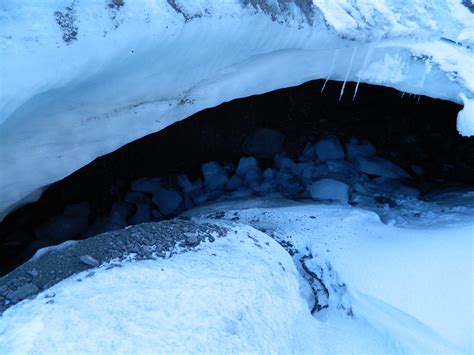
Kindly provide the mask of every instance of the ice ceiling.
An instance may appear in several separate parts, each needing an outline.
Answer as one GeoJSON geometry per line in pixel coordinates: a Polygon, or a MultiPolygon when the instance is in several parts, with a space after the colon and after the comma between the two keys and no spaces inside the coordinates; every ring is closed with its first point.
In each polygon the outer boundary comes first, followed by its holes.
{"type": "MultiPolygon", "coordinates": [[[[474,43],[474,16],[464,2],[456,0],[197,0],[141,0],[137,1],[117,0],[90,1],[84,0],[23,0],[2,0],[0,7],[0,220],[12,209],[37,197],[46,186],[68,175],[96,158],[145,135],[159,130],[198,111],[233,99],[296,85],[318,78],[367,83],[392,87],[404,92],[449,100],[465,105],[458,117],[458,130],[465,135],[474,135],[474,59],[472,47],[474,43]]],[[[341,94],[355,97],[357,93],[343,85],[341,94]]]]}

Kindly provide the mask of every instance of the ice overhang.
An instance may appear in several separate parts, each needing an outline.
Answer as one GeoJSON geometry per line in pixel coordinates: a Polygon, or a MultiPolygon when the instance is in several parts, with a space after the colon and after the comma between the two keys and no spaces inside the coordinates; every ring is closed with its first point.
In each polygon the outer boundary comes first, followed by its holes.
{"type": "MultiPolygon", "coordinates": [[[[177,1],[122,1],[96,2],[55,0],[41,5],[31,0],[18,5],[15,1],[4,1],[0,7],[0,220],[12,209],[38,196],[44,187],[64,177],[98,157],[152,132],[158,131],[201,110],[234,99],[296,85],[319,78],[349,82],[361,82],[392,87],[404,92],[452,101],[466,105],[459,115],[458,129],[465,135],[474,135],[473,111],[474,85],[473,27],[472,14],[460,1],[445,0],[434,5],[430,2],[370,1],[282,0],[177,1]]],[[[356,91],[342,85],[341,95],[356,96],[356,91]]]]}

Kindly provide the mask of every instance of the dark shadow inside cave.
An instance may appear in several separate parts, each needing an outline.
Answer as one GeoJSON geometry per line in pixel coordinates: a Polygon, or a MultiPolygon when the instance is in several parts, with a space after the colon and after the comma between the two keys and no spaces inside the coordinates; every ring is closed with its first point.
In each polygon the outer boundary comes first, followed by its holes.
{"type": "MultiPolygon", "coordinates": [[[[37,249],[65,241],[39,236],[38,229],[52,218],[63,213],[65,207],[87,202],[90,210],[86,217],[89,226],[110,211],[112,204],[122,201],[134,179],[146,177],[160,177],[165,185],[174,185],[178,175],[185,174],[192,180],[201,175],[201,165],[208,161],[236,164],[242,156],[249,155],[248,142],[258,129],[265,128],[280,132],[284,137],[283,150],[293,159],[302,152],[308,142],[315,142],[324,137],[334,136],[343,142],[348,142],[353,138],[366,139],[376,147],[379,156],[397,164],[415,177],[410,183],[423,195],[439,188],[474,186],[474,138],[461,137],[456,130],[456,117],[460,107],[454,103],[401,93],[392,89],[361,84],[355,101],[349,94],[339,102],[340,82],[328,82],[322,94],[321,89],[324,82],[320,80],[294,87],[236,100],[200,112],[163,130],[128,144],[113,152],[97,159],[68,177],[51,185],[37,202],[26,205],[10,214],[0,225],[0,274],[4,274],[32,256],[37,249]],[[424,172],[418,175],[417,169],[424,172]]],[[[259,159],[263,167],[273,165],[273,159],[266,157],[259,159]]],[[[73,239],[80,239],[90,235],[85,232],[74,235],[73,239]]]]}

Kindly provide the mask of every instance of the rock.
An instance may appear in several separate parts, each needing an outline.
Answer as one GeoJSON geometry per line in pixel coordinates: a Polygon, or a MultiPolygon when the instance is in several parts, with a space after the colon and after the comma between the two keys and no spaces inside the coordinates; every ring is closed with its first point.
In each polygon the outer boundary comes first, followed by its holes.
{"type": "Polygon", "coordinates": [[[153,203],[157,206],[159,210],[164,216],[168,216],[174,213],[178,208],[183,200],[179,192],[173,189],[160,188],[153,196],[153,203]]]}
{"type": "Polygon", "coordinates": [[[14,291],[7,294],[6,297],[13,303],[17,303],[31,296],[35,295],[39,292],[39,288],[34,284],[32,283],[28,283],[21,286],[17,289],[14,291]]]}
{"type": "Polygon", "coordinates": [[[332,138],[327,138],[320,141],[315,145],[315,150],[319,160],[325,162],[329,160],[339,160],[345,158],[345,154],[342,146],[340,142],[337,138],[331,137],[332,138]]]}
{"type": "Polygon", "coordinates": [[[194,233],[184,233],[184,234],[186,238],[185,242],[187,246],[196,246],[200,243],[200,239],[198,235],[194,233]]]}
{"type": "Polygon", "coordinates": [[[100,265],[99,261],[89,255],[84,255],[79,258],[82,263],[89,266],[94,267],[96,267],[100,265]]]}
{"type": "Polygon", "coordinates": [[[90,204],[87,202],[83,202],[81,203],[66,205],[64,209],[64,213],[62,213],[66,216],[73,217],[80,216],[87,217],[89,216],[91,211],[90,204]]]}
{"type": "Polygon", "coordinates": [[[147,193],[152,194],[156,193],[157,191],[160,187],[160,179],[158,178],[142,178],[134,180],[133,180],[131,184],[131,190],[135,192],[147,193]]]}
{"type": "Polygon", "coordinates": [[[310,188],[310,194],[313,199],[322,199],[335,200],[346,203],[349,201],[349,186],[346,184],[340,181],[332,179],[322,179],[313,183],[310,188]]]}
{"type": "Polygon", "coordinates": [[[393,163],[379,157],[368,157],[358,156],[356,160],[356,165],[358,170],[363,173],[373,175],[394,179],[411,178],[410,175],[401,168],[393,163]]]}
{"type": "Polygon", "coordinates": [[[272,158],[275,154],[280,153],[284,151],[283,147],[283,143],[286,137],[281,133],[273,129],[265,128],[259,128],[248,138],[244,145],[244,150],[247,154],[256,156],[260,158],[272,158]]]}
{"type": "Polygon", "coordinates": [[[204,177],[204,183],[207,189],[211,191],[223,189],[228,180],[227,174],[225,170],[221,165],[216,162],[209,162],[202,165],[201,169],[204,177]]]}

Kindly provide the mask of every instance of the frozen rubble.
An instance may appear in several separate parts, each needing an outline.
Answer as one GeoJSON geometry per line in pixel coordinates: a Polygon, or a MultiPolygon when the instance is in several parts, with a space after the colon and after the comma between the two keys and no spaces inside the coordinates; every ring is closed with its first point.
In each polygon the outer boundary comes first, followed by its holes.
{"type": "MultiPolygon", "coordinates": [[[[393,163],[377,156],[375,148],[370,142],[354,140],[345,144],[341,143],[337,137],[328,137],[314,143],[308,143],[300,155],[294,159],[284,153],[276,153],[273,158],[273,166],[268,166],[268,159],[264,162],[253,156],[244,156],[235,164],[221,164],[217,162],[209,162],[202,165],[201,170],[202,175],[193,180],[183,174],[176,177],[174,181],[160,177],[140,178],[131,182],[130,188],[121,201],[115,203],[109,213],[92,221],[87,220],[90,207],[85,203],[67,206],[63,215],[54,217],[48,222],[37,228],[37,239],[48,241],[54,243],[83,236],[90,236],[103,232],[115,230],[131,225],[172,218],[193,207],[214,201],[242,199],[252,197],[283,197],[295,200],[311,199],[323,203],[335,202],[355,205],[396,207],[399,199],[419,199],[420,192],[410,185],[410,175],[393,163]]],[[[270,139],[268,144],[273,144],[270,139]]]]}

